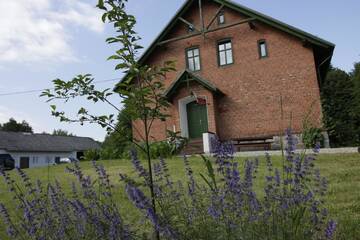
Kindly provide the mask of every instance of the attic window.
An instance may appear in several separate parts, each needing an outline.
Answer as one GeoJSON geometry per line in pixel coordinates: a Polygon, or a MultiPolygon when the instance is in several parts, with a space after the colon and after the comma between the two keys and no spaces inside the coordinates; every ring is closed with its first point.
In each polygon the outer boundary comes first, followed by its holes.
{"type": "Polygon", "coordinates": [[[225,24],[225,15],[223,11],[221,11],[218,16],[218,23],[219,25],[224,24],[225,24]]]}
{"type": "Polygon", "coordinates": [[[188,25],[188,31],[189,33],[193,33],[195,31],[195,27],[192,25],[188,25]]]}
{"type": "Polygon", "coordinates": [[[266,40],[259,40],[258,42],[259,56],[260,58],[264,58],[268,57],[268,52],[266,40]]]}

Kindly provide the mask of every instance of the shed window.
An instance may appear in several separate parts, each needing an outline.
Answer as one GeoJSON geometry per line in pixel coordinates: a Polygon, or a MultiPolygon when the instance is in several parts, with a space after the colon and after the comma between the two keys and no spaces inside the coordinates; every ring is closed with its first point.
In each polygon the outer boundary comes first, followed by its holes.
{"type": "Polygon", "coordinates": [[[260,58],[264,58],[268,57],[268,53],[266,40],[260,40],[258,43],[259,52],[259,56],[260,58]]]}
{"type": "Polygon", "coordinates": [[[218,24],[225,24],[225,15],[223,11],[219,13],[218,18],[218,24]]]}
{"type": "Polygon", "coordinates": [[[35,156],[33,156],[32,159],[32,163],[34,164],[38,164],[39,162],[38,163],[39,158],[35,156]]]}
{"type": "Polygon", "coordinates": [[[190,71],[199,71],[201,69],[200,62],[200,55],[199,48],[191,48],[186,51],[187,62],[187,66],[190,71]]]}
{"type": "Polygon", "coordinates": [[[220,66],[228,65],[233,63],[233,58],[232,45],[231,40],[225,40],[227,41],[222,41],[218,43],[218,61],[220,66]]]}

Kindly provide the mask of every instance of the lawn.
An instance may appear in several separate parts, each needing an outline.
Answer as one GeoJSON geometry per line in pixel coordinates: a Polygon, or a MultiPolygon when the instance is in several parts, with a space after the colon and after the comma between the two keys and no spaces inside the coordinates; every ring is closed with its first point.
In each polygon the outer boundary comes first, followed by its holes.
{"type": "MultiPolygon", "coordinates": [[[[339,228],[337,239],[360,239],[360,154],[344,154],[342,155],[320,155],[316,161],[317,167],[321,168],[321,172],[329,181],[329,191],[326,203],[331,217],[337,220],[339,228]]],[[[119,182],[119,173],[125,173],[131,176],[137,176],[133,169],[129,160],[111,160],[99,162],[104,165],[110,176],[117,193],[116,196],[121,203],[121,207],[125,209],[124,213],[124,217],[135,223],[138,213],[129,202],[124,192],[124,188],[123,184],[119,182]]],[[[65,171],[66,164],[42,168],[29,169],[25,172],[33,179],[39,179],[45,183],[49,181],[52,182],[56,179],[60,182],[66,191],[70,191],[71,182],[76,179],[65,171]]],[[[174,180],[183,180],[185,176],[182,158],[174,158],[167,161],[174,180]]],[[[256,186],[260,194],[264,183],[265,169],[264,159],[260,158],[260,166],[256,182],[256,186]]],[[[201,183],[199,173],[204,171],[204,167],[201,158],[197,157],[192,157],[190,161],[195,174],[201,183]]],[[[12,205],[11,197],[8,193],[2,181],[0,181],[0,201],[8,206],[12,205]]],[[[81,165],[85,174],[96,176],[93,170],[90,162],[82,162],[81,165]]],[[[281,166],[281,157],[274,157],[273,160],[276,166],[281,166]]],[[[245,158],[238,158],[240,165],[244,162],[245,158]]],[[[2,229],[0,233],[0,240],[4,238],[2,229]]]]}

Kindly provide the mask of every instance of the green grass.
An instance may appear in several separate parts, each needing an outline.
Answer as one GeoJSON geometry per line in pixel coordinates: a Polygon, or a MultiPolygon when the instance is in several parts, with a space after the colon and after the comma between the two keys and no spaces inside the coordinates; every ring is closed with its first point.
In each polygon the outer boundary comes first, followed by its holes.
{"type": "MultiPolygon", "coordinates": [[[[329,180],[329,190],[326,203],[331,217],[337,219],[339,229],[337,239],[360,239],[360,154],[343,154],[341,155],[320,155],[316,162],[316,166],[320,168],[321,174],[329,180]]],[[[125,173],[131,176],[136,176],[129,160],[112,160],[110,161],[100,161],[105,167],[109,174],[116,191],[116,197],[119,201],[121,206],[124,210],[124,217],[135,224],[139,214],[128,201],[124,191],[124,186],[119,180],[119,173],[125,173]]],[[[65,191],[70,191],[71,183],[75,178],[65,171],[66,164],[57,166],[29,169],[25,172],[33,179],[40,179],[43,183],[52,182],[56,179],[61,183],[65,191]]],[[[167,160],[173,180],[183,180],[185,176],[183,162],[180,158],[175,158],[167,160]]],[[[199,174],[205,171],[202,160],[198,157],[192,157],[190,161],[196,177],[201,181],[199,174]]],[[[265,169],[265,163],[263,158],[261,158],[259,171],[257,176],[256,187],[260,194],[264,183],[265,169]]],[[[14,207],[11,197],[4,185],[3,181],[0,181],[0,201],[6,205],[14,207]]],[[[81,165],[85,174],[95,176],[90,162],[82,162],[81,165]]],[[[281,167],[281,157],[274,157],[273,159],[275,166],[281,167]]],[[[244,158],[238,158],[240,165],[244,162],[244,158]]],[[[3,239],[3,233],[0,232],[0,239],[3,239]]],[[[15,175],[13,170],[10,175],[15,175]]],[[[12,214],[15,214],[13,209],[12,214]]]]}

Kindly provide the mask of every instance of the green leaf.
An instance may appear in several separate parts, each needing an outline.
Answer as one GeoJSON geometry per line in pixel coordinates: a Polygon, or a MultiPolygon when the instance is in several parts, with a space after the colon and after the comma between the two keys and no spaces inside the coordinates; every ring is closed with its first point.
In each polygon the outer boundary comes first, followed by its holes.
{"type": "Polygon", "coordinates": [[[216,190],[204,175],[200,173],[201,178],[203,179],[213,192],[214,191],[216,190]]]}
{"type": "Polygon", "coordinates": [[[95,6],[98,7],[99,9],[106,10],[104,3],[104,1],[102,0],[98,0],[98,4],[95,6]]]}
{"type": "Polygon", "coordinates": [[[102,20],[105,24],[106,21],[107,16],[108,18],[108,13],[104,13],[102,16],[102,20]]]}
{"type": "MultiPolygon", "coordinates": [[[[211,161],[204,156],[202,154],[201,156],[204,162],[207,169],[207,174],[209,177],[212,183],[211,186],[213,186],[214,189],[217,190],[217,187],[215,174],[211,161]]],[[[207,181],[208,183],[208,180],[207,181]]]]}
{"type": "Polygon", "coordinates": [[[115,68],[115,70],[128,68],[128,65],[124,63],[122,63],[118,64],[115,68]]]}
{"type": "Polygon", "coordinates": [[[117,55],[113,55],[109,57],[108,56],[107,60],[116,60],[121,59],[121,57],[117,55]]]}

